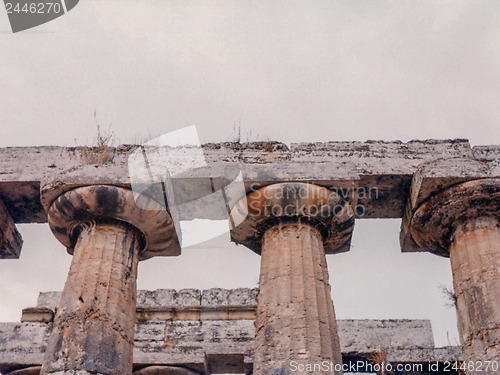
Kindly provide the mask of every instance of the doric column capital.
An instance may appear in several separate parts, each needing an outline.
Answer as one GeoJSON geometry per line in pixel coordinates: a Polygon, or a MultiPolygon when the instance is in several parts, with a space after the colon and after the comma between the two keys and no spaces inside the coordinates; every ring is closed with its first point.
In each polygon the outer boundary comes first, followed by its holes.
{"type": "Polygon", "coordinates": [[[328,254],[349,251],[351,236],[354,225],[354,214],[348,202],[335,192],[323,187],[306,183],[281,183],[266,186],[249,194],[235,205],[230,213],[235,226],[231,231],[231,240],[243,245],[260,254],[262,245],[262,239],[266,230],[278,224],[297,222],[310,225],[318,229],[323,239],[324,250],[328,254]]]}
{"type": "Polygon", "coordinates": [[[449,256],[449,250],[453,235],[458,227],[471,230],[479,229],[477,225],[484,225],[488,226],[494,225],[498,226],[500,215],[500,179],[478,179],[455,185],[433,195],[422,203],[413,213],[410,224],[411,237],[421,247],[438,255],[449,256]],[[497,220],[476,220],[484,217],[494,218],[497,220]]]}
{"type": "MultiPolygon", "coordinates": [[[[101,222],[121,224],[132,226],[139,232],[142,242],[138,259],[142,260],[157,256],[171,256],[180,254],[180,248],[172,219],[167,211],[149,210],[143,208],[148,207],[147,202],[141,202],[140,207],[136,204],[132,191],[121,187],[106,185],[93,185],[80,187],[64,192],[51,202],[45,201],[48,217],[48,222],[53,233],[58,240],[67,247],[69,253],[72,254],[80,231],[86,226],[101,222]]],[[[152,201],[151,207],[158,207],[152,201]]],[[[141,199],[147,199],[142,194],[141,199]]]]}
{"type": "Polygon", "coordinates": [[[417,252],[426,251],[443,256],[448,256],[451,237],[456,227],[461,221],[484,215],[494,214],[499,211],[494,209],[495,201],[499,198],[495,194],[500,173],[499,167],[479,160],[468,158],[458,158],[446,159],[435,159],[421,164],[414,173],[406,206],[402,220],[400,239],[402,252],[417,252]]]}

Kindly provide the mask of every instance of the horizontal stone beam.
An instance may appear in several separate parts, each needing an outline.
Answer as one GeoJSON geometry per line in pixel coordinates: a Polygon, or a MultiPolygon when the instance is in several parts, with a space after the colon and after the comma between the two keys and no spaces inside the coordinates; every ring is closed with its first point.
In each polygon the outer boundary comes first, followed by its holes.
{"type": "MultiPolygon", "coordinates": [[[[238,288],[232,289],[212,288],[207,290],[191,289],[185,289],[177,290],[173,289],[141,290],[137,290],[137,298],[136,307],[145,311],[155,311],[155,309],[164,308],[192,309],[201,308],[223,308],[232,306],[236,306],[252,308],[256,308],[256,297],[258,293],[258,288],[238,288]]],[[[40,292],[36,308],[45,308],[54,310],[58,307],[62,292],[50,291],[52,292],[40,292]]]]}
{"type": "MultiPolygon", "coordinates": [[[[358,203],[365,207],[364,218],[396,218],[402,216],[409,192],[412,175],[421,163],[438,158],[468,158],[481,161],[492,168],[499,165],[500,146],[478,146],[472,149],[467,140],[435,140],[403,142],[334,142],[293,144],[289,147],[279,142],[231,143],[208,144],[203,146],[206,162],[227,165],[236,165],[242,172],[247,191],[279,181],[313,182],[323,186],[344,189],[348,199],[355,189],[361,189],[361,194],[357,194],[358,203]],[[371,188],[375,188],[377,192],[369,194],[371,188]]],[[[16,223],[46,222],[46,215],[40,202],[40,191],[41,181],[51,181],[55,185],[59,184],[62,190],[89,184],[109,184],[128,187],[130,183],[127,164],[129,155],[140,146],[124,145],[116,148],[96,149],[85,147],[25,147],[0,149],[0,194],[16,223]]]]}

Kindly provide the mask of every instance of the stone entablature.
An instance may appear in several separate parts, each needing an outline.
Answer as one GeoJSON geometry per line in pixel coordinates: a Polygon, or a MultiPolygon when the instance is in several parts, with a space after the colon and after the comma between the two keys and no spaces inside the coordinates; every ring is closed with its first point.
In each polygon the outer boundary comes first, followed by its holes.
{"type": "MultiPolygon", "coordinates": [[[[247,189],[253,184],[257,188],[271,183],[287,181],[310,181],[325,186],[379,188],[379,196],[362,198],[367,207],[366,218],[397,218],[403,215],[412,177],[418,166],[424,162],[440,158],[456,159],[462,158],[482,161],[491,170],[498,175],[500,154],[500,146],[491,145],[471,147],[467,140],[432,140],[404,142],[371,141],[367,142],[338,142],[292,143],[290,147],[279,142],[229,143],[209,144],[202,146],[207,162],[235,164],[241,168],[247,189]]],[[[138,145],[123,145],[111,150],[114,156],[108,164],[98,165],[82,165],[82,155],[87,147],[59,147],[53,146],[0,148],[0,195],[16,223],[46,222],[47,217],[40,201],[40,182],[55,175],[63,182],[78,186],[91,183],[130,186],[127,167],[127,157],[138,145]]]]}

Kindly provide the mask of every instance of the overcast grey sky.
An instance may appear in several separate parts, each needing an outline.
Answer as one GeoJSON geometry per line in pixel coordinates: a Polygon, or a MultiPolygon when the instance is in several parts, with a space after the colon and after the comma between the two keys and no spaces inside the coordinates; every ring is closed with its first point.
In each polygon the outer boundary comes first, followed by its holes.
{"type": "MultiPolygon", "coordinates": [[[[241,123],[242,140],[277,140],[285,142],[382,139],[389,140],[468,138],[472,144],[500,144],[500,2],[494,1],[227,1],[164,1],[82,0],[69,14],[29,31],[12,35],[5,10],[0,8],[0,146],[90,144],[95,136],[94,109],[101,124],[110,125],[121,143],[133,143],[189,125],[196,125],[203,142],[234,140],[234,123],[241,123]]],[[[399,220],[357,220],[351,252],[327,257],[337,318],[431,318],[438,345],[457,343],[455,312],[447,307],[437,284],[451,285],[449,260],[428,254],[401,254],[398,245],[399,220]]],[[[219,238],[187,251],[180,257],[147,260],[139,265],[139,288],[230,287],[257,286],[260,258],[244,247],[229,245],[226,238],[219,238]]],[[[0,321],[18,321],[21,309],[35,304],[38,290],[62,290],[71,258],[51,235],[47,225],[20,225],[25,242],[21,259],[0,261],[0,321]]]]}

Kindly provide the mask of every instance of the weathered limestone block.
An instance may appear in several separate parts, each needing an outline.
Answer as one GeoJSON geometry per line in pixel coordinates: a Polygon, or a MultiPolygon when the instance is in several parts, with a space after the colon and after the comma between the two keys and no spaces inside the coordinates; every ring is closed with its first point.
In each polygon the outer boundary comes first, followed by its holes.
{"type": "MultiPolygon", "coordinates": [[[[457,311],[458,325],[465,361],[475,361],[498,360],[500,356],[500,185],[500,177],[490,178],[491,170],[476,169],[468,172],[462,169],[464,175],[454,185],[438,185],[432,175],[432,166],[438,167],[438,171],[433,173],[439,177],[443,166],[451,167],[449,162],[437,162],[421,168],[422,173],[415,176],[408,210],[403,225],[403,246],[413,243],[408,249],[428,251],[438,255],[450,257],[457,311]],[[463,179],[470,180],[463,183],[463,179]]],[[[455,170],[459,170],[469,162],[457,160],[455,170]]]]}
{"type": "MultiPolygon", "coordinates": [[[[254,362],[254,374],[291,374],[290,362],[313,363],[328,361],[338,365],[342,363],[337,327],[330,289],[325,252],[332,253],[348,250],[354,222],[354,215],[348,203],[337,194],[325,188],[303,183],[285,183],[268,186],[250,194],[233,208],[232,217],[237,226],[231,229],[232,241],[243,244],[261,255],[260,291],[258,297],[254,362]]],[[[337,368],[335,374],[342,374],[337,368]]]]}
{"type": "Polygon", "coordinates": [[[54,310],[47,308],[28,308],[22,310],[21,322],[43,322],[48,323],[53,321],[54,315],[54,310]]]}
{"type": "MultiPolygon", "coordinates": [[[[0,352],[18,352],[24,355],[29,352],[37,354],[43,353],[46,347],[46,342],[51,332],[51,328],[49,324],[43,323],[28,323],[0,323],[0,352]]],[[[20,358],[9,358],[13,363],[20,358]]],[[[41,355],[36,358],[41,361],[41,355]]],[[[36,364],[41,362],[35,362],[36,364]]]]}
{"type": "Polygon", "coordinates": [[[23,242],[20,233],[18,232],[13,219],[11,215],[7,209],[1,198],[0,200],[0,259],[15,259],[19,258],[22,247],[23,242]]]}
{"type": "Polygon", "coordinates": [[[231,368],[239,368],[243,371],[243,358],[251,357],[253,351],[254,337],[254,320],[206,320],[204,321],[182,321],[148,322],[137,325],[134,358],[142,364],[153,364],[176,365],[187,367],[199,371],[203,371],[207,360],[207,356],[211,356],[209,361],[214,371],[218,367],[217,373],[231,373],[231,368]],[[219,360],[224,357],[224,369],[219,360]]]}
{"type": "MultiPolygon", "coordinates": [[[[216,320],[225,319],[229,320],[254,319],[256,307],[255,299],[258,293],[258,289],[240,288],[227,290],[227,289],[214,288],[202,291],[195,289],[183,289],[177,291],[173,289],[160,289],[152,291],[142,290],[137,291],[136,315],[138,321],[187,320],[216,320]]],[[[61,296],[61,292],[45,292],[39,294],[37,307],[24,309],[22,321],[45,321],[49,322],[53,320],[53,312],[57,310],[61,296]]]]}
{"type": "MultiPolygon", "coordinates": [[[[473,151],[467,140],[453,140],[432,140],[412,141],[405,143],[397,141],[339,142],[304,143],[292,144],[290,148],[278,142],[224,143],[203,145],[203,150],[207,163],[235,164],[241,169],[248,192],[272,183],[291,181],[316,183],[323,186],[334,186],[370,188],[377,187],[379,194],[363,200],[366,210],[366,218],[402,217],[412,175],[421,163],[438,158],[465,158],[491,160],[498,165],[500,150],[497,146],[475,146],[473,151]]],[[[0,148],[0,195],[11,211],[15,223],[46,222],[46,214],[40,202],[40,184],[47,176],[60,175],[63,181],[74,188],[92,183],[130,187],[130,180],[127,171],[127,157],[139,146],[135,145],[122,145],[111,150],[113,157],[108,163],[81,166],[91,162],[81,159],[89,148],[81,147],[26,147],[0,148]]]]}
{"type": "Polygon", "coordinates": [[[59,304],[61,298],[62,292],[50,291],[48,292],[40,292],[37,301],[37,308],[48,308],[54,311],[56,310],[59,304]]]}
{"type": "Polygon", "coordinates": [[[472,148],[474,157],[479,160],[485,160],[494,162],[495,166],[500,164],[500,145],[481,145],[479,146],[475,146],[472,148]]]}
{"type": "Polygon", "coordinates": [[[159,289],[154,291],[138,291],[137,306],[142,308],[159,307],[171,306],[172,307],[176,306],[181,307],[191,307],[200,305],[201,295],[200,290],[194,289],[182,289],[178,291],[171,289],[159,289]]]}
{"type": "Polygon", "coordinates": [[[255,299],[258,293],[258,289],[256,288],[251,289],[247,288],[227,289],[217,288],[211,288],[213,289],[203,290],[202,294],[201,305],[204,306],[230,306],[255,305],[255,299]]]}
{"type": "Polygon", "coordinates": [[[396,348],[434,348],[434,341],[431,324],[430,320],[416,320],[390,319],[388,320],[339,320],[337,321],[342,353],[357,353],[377,351],[383,348],[389,349],[396,348]]]}
{"type": "Polygon", "coordinates": [[[54,327],[44,358],[41,374],[71,374],[75,372],[83,374],[122,375],[131,374],[136,310],[136,282],[138,261],[159,254],[178,254],[179,246],[171,218],[166,211],[142,210],[136,205],[131,191],[117,187],[96,185],[67,191],[52,202],[45,198],[44,203],[48,205],[48,222],[54,234],[74,256],[54,322],[54,327]]]}
{"type": "Polygon", "coordinates": [[[402,363],[425,363],[442,362],[440,363],[449,362],[461,362],[462,358],[461,346],[447,346],[449,347],[431,348],[389,348],[387,355],[387,359],[391,364],[402,363]]]}
{"type": "Polygon", "coordinates": [[[455,139],[453,140],[416,140],[405,143],[398,141],[383,141],[351,142],[347,141],[341,142],[332,141],[328,142],[302,143],[291,143],[292,160],[297,160],[315,162],[321,162],[327,158],[339,162],[348,160],[354,163],[361,172],[366,175],[369,170],[373,175],[380,174],[386,174],[386,172],[407,174],[411,169],[419,166],[422,162],[434,159],[438,157],[455,158],[468,158],[474,156],[467,139],[455,139]]]}
{"type": "MultiPolygon", "coordinates": [[[[230,320],[226,321],[157,321],[139,322],[136,326],[134,350],[134,368],[139,369],[151,365],[179,366],[203,373],[208,365],[212,373],[251,373],[253,358],[255,329],[253,320],[230,320]]],[[[461,360],[460,347],[434,348],[430,322],[418,320],[338,320],[341,349],[345,361],[367,360],[373,355],[379,353],[382,347],[387,349],[388,360],[392,363],[413,363],[461,360]]],[[[5,374],[16,369],[41,364],[51,330],[50,324],[40,323],[0,323],[0,371],[5,374]]]]}

